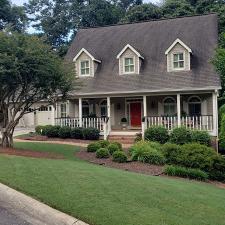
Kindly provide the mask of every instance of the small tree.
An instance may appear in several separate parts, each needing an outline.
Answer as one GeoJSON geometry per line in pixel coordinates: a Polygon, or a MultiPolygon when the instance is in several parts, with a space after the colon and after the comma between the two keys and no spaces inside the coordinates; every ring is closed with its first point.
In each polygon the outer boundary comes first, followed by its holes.
{"type": "Polygon", "coordinates": [[[74,76],[72,68],[70,65],[62,61],[50,47],[45,44],[38,37],[13,33],[11,34],[0,32],[0,109],[2,121],[1,124],[1,132],[2,136],[1,147],[11,147],[13,144],[13,133],[16,126],[23,115],[30,113],[29,109],[36,103],[42,100],[46,100],[49,104],[53,104],[59,98],[58,96],[64,97],[74,86],[74,76]]]}

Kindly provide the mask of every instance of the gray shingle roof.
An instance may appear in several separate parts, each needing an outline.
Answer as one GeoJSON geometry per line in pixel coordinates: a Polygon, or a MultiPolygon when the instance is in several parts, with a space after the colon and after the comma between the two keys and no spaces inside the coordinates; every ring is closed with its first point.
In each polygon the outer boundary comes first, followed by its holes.
{"type": "Polygon", "coordinates": [[[66,56],[66,60],[72,60],[79,51],[83,48],[87,50],[96,58],[102,61],[97,70],[94,78],[79,78],[83,83],[83,87],[74,94],[79,95],[86,95],[114,93],[149,92],[157,92],[177,90],[183,90],[220,89],[220,78],[216,73],[210,61],[214,54],[214,49],[216,48],[218,38],[217,15],[211,14],[209,15],[197,16],[137,23],[79,30],[66,56]],[[191,61],[191,71],[181,72],[167,72],[167,65],[165,52],[168,48],[177,38],[183,41],[186,45],[192,49],[193,53],[191,61]],[[144,58],[144,60],[139,75],[119,75],[119,69],[117,55],[124,47],[127,43],[133,46],[144,58]]]}

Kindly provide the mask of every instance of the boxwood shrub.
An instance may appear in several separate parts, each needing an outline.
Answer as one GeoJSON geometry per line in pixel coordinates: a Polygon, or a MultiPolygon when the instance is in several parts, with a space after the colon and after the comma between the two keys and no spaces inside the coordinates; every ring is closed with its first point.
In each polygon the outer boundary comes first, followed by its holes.
{"type": "Polygon", "coordinates": [[[145,135],[145,140],[156,142],[158,142],[162,144],[166,143],[168,141],[169,137],[168,131],[165,127],[161,126],[153,126],[151,127],[147,129],[146,128],[145,135]]]}
{"type": "Polygon", "coordinates": [[[78,139],[83,139],[83,128],[82,128],[76,127],[78,128],[72,128],[71,131],[71,138],[78,139]]]}
{"type": "Polygon", "coordinates": [[[94,128],[85,128],[87,129],[83,129],[83,135],[84,139],[89,140],[98,140],[100,135],[100,131],[98,129],[94,128]]]}
{"type": "Polygon", "coordinates": [[[110,143],[117,145],[120,150],[122,150],[122,144],[118,142],[115,141],[110,143]]]}
{"type": "Polygon", "coordinates": [[[146,163],[158,165],[164,165],[165,163],[165,158],[162,153],[158,151],[155,149],[151,148],[151,150],[150,150],[146,152],[145,152],[138,157],[138,161],[140,161],[146,163]]]}
{"type": "Polygon", "coordinates": [[[109,147],[107,146],[111,143],[107,140],[99,140],[98,142],[102,148],[109,147]]]}
{"type": "Polygon", "coordinates": [[[192,141],[192,135],[190,130],[185,127],[178,127],[173,129],[170,135],[170,142],[173,143],[177,144],[182,145],[186,143],[188,143],[192,141]]]}
{"type": "Polygon", "coordinates": [[[211,138],[208,132],[207,131],[203,131],[195,130],[191,132],[191,140],[192,142],[196,142],[201,144],[209,146],[211,142],[211,138]]]}
{"type": "Polygon", "coordinates": [[[114,162],[123,163],[125,163],[127,161],[127,157],[125,153],[122,151],[116,151],[112,154],[113,160],[114,162]]]}
{"type": "Polygon", "coordinates": [[[45,135],[48,137],[58,137],[59,135],[60,126],[52,126],[50,125],[46,127],[45,131],[45,135]]]}
{"type": "Polygon", "coordinates": [[[64,127],[60,127],[58,134],[60,138],[66,139],[64,138],[70,138],[71,136],[71,128],[67,126],[62,126],[64,127]]]}
{"type": "Polygon", "coordinates": [[[112,155],[114,152],[122,150],[118,147],[118,145],[114,143],[110,143],[112,144],[109,144],[107,148],[108,148],[110,154],[112,155]]]}
{"type": "Polygon", "coordinates": [[[39,125],[35,127],[35,132],[40,135],[42,135],[43,128],[46,126],[39,125]]]}
{"type": "Polygon", "coordinates": [[[90,143],[87,147],[87,152],[95,152],[102,147],[101,146],[98,142],[93,142],[95,143],[90,143]]]}
{"type": "Polygon", "coordinates": [[[187,178],[199,180],[203,180],[204,181],[208,179],[208,174],[205,172],[199,169],[194,169],[177,166],[175,166],[169,165],[171,166],[166,166],[164,170],[164,173],[170,176],[177,176],[187,178]]]}
{"type": "Polygon", "coordinates": [[[170,164],[179,164],[180,160],[181,159],[179,159],[182,153],[181,150],[181,146],[177,145],[178,144],[169,143],[165,143],[162,147],[162,152],[164,155],[166,159],[166,162],[170,164]]]}
{"type": "Polygon", "coordinates": [[[96,157],[99,158],[109,158],[110,155],[109,152],[107,148],[101,148],[97,150],[96,153],[96,157]]]}

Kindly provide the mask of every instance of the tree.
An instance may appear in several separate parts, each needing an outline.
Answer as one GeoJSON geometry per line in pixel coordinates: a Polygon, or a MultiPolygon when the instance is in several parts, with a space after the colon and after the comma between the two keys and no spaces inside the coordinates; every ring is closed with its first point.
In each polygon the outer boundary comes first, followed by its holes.
{"type": "Polygon", "coordinates": [[[157,19],[161,17],[161,12],[159,7],[153,4],[143,4],[141,5],[135,6],[133,7],[128,11],[126,15],[122,20],[122,22],[130,22],[141,21],[153,19],[157,19]]]}
{"type": "Polygon", "coordinates": [[[48,101],[49,104],[53,104],[57,100],[59,95],[64,96],[74,87],[74,73],[71,66],[63,61],[50,47],[37,37],[19,34],[11,34],[0,32],[0,110],[2,118],[2,131],[1,129],[2,138],[1,145],[4,147],[11,147],[13,144],[13,133],[16,126],[24,114],[30,113],[29,109],[34,106],[35,103],[44,100],[48,101]]]}

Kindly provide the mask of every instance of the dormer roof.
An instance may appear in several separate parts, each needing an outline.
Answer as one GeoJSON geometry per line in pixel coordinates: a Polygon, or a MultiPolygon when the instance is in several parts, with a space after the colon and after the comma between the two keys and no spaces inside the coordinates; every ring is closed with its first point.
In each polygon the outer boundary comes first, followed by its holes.
{"type": "Polygon", "coordinates": [[[144,59],[143,55],[142,57],[141,55],[138,51],[129,44],[127,44],[120,52],[117,56],[117,59],[121,58],[120,57],[128,48],[132,51],[140,58],[144,59]]]}
{"type": "Polygon", "coordinates": [[[101,63],[101,61],[97,59],[84,48],[82,48],[73,59],[74,63],[76,61],[83,52],[89,56],[92,60],[96,62],[101,63]]]}
{"type": "Polygon", "coordinates": [[[182,46],[190,53],[192,53],[191,47],[190,49],[184,42],[182,42],[178,37],[166,51],[165,53],[166,55],[174,48],[177,43],[178,45],[178,43],[182,46]]]}

